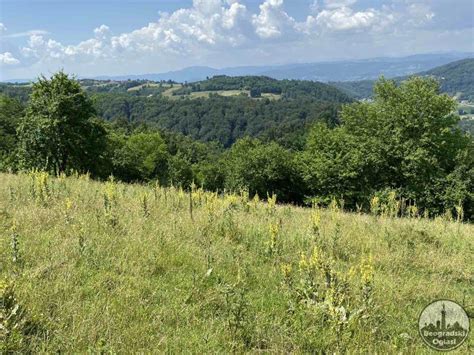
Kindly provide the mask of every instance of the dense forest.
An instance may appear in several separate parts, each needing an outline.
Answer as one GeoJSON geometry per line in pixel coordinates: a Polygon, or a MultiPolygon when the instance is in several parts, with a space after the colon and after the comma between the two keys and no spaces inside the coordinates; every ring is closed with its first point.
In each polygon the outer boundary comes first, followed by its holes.
{"type": "MultiPolygon", "coordinates": [[[[343,103],[348,103],[352,100],[340,91],[323,83],[299,81],[279,81],[263,77],[225,77],[221,76],[202,82],[182,85],[171,82],[152,83],[144,81],[131,81],[119,82],[87,80],[78,81],[83,89],[90,95],[97,115],[110,122],[125,122],[134,126],[144,123],[148,126],[186,135],[198,140],[207,142],[216,141],[225,147],[230,147],[236,140],[245,136],[257,137],[266,141],[275,140],[287,147],[301,149],[304,144],[303,138],[309,125],[317,121],[333,126],[337,123],[337,112],[343,103]],[[213,94],[207,97],[189,98],[184,94],[203,90],[210,91],[246,90],[258,97],[263,93],[274,93],[282,96],[277,100],[253,98],[246,94],[229,97],[213,94]],[[162,94],[166,91],[172,91],[171,98],[162,94]]],[[[1,84],[0,93],[19,100],[26,105],[31,89],[30,85],[21,85],[1,84]]]]}
{"type": "Polygon", "coordinates": [[[50,78],[41,78],[30,87],[31,93],[27,103],[2,95],[0,102],[0,169],[13,171],[39,169],[55,174],[74,171],[89,172],[94,178],[105,179],[111,175],[125,182],[142,182],[157,181],[161,184],[188,188],[194,184],[213,191],[248,189],[250,195],[277,194],[279,201],[301,204],[317,203],[325,206],[335,199],[342,201],[347,209],[369,209],[371,201],[396,197],[400,204],[414,205],[428,215],[436,215],[447,210],[462,211],[465,219],[472,219],[474,211],[474,150],[472,137],[456,129],[460,117],[453,113],[457,104],[448,95],[440,95],[438,81],[428,78],[413,78],[400,84],[382,79],[375,86],[375,96],[373,102],[356,102],[341,106],[341,101],[349,101],[343,95],[330,101],[306,98],[273,100],[257,99],[242,96],[227,98],[218,95],[205,99],[172,99],[164,97],[142,97],[134,95],[86,92],[79,82],[61,72],[50,78]]]}
{"type": "Polygon", "coordinates": [[[133,124],[140,123],[146,123],[151,126],[187,135],[197,140],[208,141],[218,141],[225,147],[229,147],[239,138],[246,136],[258,137],[267,140],[276,140],[289,147],[302,147],[301,138],[309,124],[318,121],[334,126],[337,120],[337,111],[340,106],[337,102],[316,101],[308,99],[280,100],[276,101],[264,100],[256,100],[246,97],[224,97],[216,95],[209,98],[187,99],[176,101],[160,97],[133,97],[122,95],[105,94],[95,96],[94,100],[98,115],[109,121],[123,120],[133,124]]]}

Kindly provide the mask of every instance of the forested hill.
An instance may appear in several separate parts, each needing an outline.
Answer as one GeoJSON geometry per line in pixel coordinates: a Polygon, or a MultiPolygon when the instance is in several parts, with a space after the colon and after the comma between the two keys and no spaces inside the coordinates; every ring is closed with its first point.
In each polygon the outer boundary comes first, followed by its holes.
{"type": "MultiPolygon", "coordinates": [[[[343,200],[345,208],[380,211],[377,201],[392,201],[406,201],[432,216],[452,210],[470,220],[474,219],[473,138],[454,128],[460,117],[451,114],[456,108],[455,102],[445,95],[439,95],[439,84],[431,78],[414,77],[398,87],[393,81],[381,80],[377,85],[382,93],[371,102],[342,105],[345,99],[329,101],[309,94],[294,98],[288,97],[283,93],[258,93],[254,87],[230,90],[206,90],[180,94],[175,91],[192,90],[192,86],[173,83],[142,83],[140,88],[133,86],[123,92],[86,93],[84,85],[63,72],[58,72],[49,79],[44,78],[30,86],[31,94],[26,107],[16,100],[0,95],[0,171],[42,169],[56,175],[60,172],[89,172],[91,176],[104,179],[112,175],[122,181],[135,182],[159,181],[161,185],[191,188],[193,184],[214,191],[240,191],[247,188],[249,194],[264,197],[274,194],[283,202],[329,205],[334,199],[343,200]],[[142,90],[160,90],[161,94],[140,94],[142,90]],[[253,97],[246,95],[247,89],[254,90],[253,97]]],[[[88,83],[96,87],[104,83],[88,83]]]]}
{"type": "Polygon", "coordinates": [[[235,90],[241,90],[253,97],[259,97],[263,94],[269,94],[280,95],[284,98],[308,98],[321,101],[338,102],[348,102],[347,95],[336,88],[320,82],[296,80],[278,80],[263,76],[238,76],[234,77],[226,76],[216,76],[207,80],[189,84],[180,93],[210,91],[235,90]]]}
{"type": "MultiPolygon", "coordinates": [[[[427,71],[415,74],[421,76],[432,76],[438,79],[441,85],[441,91],[457,97],[460,99],[474,101],[474,59],[470,58],[450,63],[427,71]]],[[[375,81],[371,80],[366,80],[362,81],[342,82],[335,82],[329,83],[356,99],[372,97],[372,92],[375,81]]],[[[407,79],[407,76],[393,79],[400,82],[401,81],[407,79]]]]}
{"type": "Polygon", "coordinates": [[[442,91],[454,95],[460,94],[462,98],[474,100],[474,59],[465,59],[435,68],[420,74],[437,77],[440,82],[442,91]]]}
{"type": "MultiPolygon", "coordinates": [[[[133,81],[118,82],[114,81],[80,80],[81,85],[93,99],[97,114],[106,120],[138,125],[142,123],[173,132],[177,132],[202,141],[217,141],[225,147],[231,146],[238,138],[249,136],[276,141],[287,147],[302,148],[307,127],[315,122],[324,122],[332,126],[337,122],[337,113],[343,103],[352,102],[349,96],[329,85],[317,82],[290,80],[281,81],[265,77],[234,77],[218,76],[208,80],[192,83],[133,81]]],[[[1,84],[0,92],[26,102],[31,87],[26,85],[1,84]]]]}

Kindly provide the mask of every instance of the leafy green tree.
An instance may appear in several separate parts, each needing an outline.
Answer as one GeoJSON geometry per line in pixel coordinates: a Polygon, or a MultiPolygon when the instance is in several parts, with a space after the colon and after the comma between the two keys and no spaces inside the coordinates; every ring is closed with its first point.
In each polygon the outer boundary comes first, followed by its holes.
{"type": "Polygon", "coordinates": [[[215,159],[211,159],[209,158],[199,162],[193,166],[193,174],[195,178],[195,183],[205,189],[212,191],[223,190],[225,183],[225,169],[224,165],[220,159],[220,157],[215,156],[215,159]]]}
{"type": "Polygon", "coordinates": [[[261,90],[257,88],[253,88],[251,89],[250,90],[250,97],[253,98],[259,98],[263,95],[261,95],[261,90]]]}
{"type": "Polygon", "coordinates": [[[156,178],[163,180],[166,175],[168,157],[166,143],[158,132],[144,132],[142,133],[135,133],[128,137],[121,135],[115,135],[111,138],[113,154],[114,174],[119,178],[126,181],[146,181],[156,178]]]}
{"type": "Polygon", "coordinates": [[[189,188],[194,180],[194,176],[192,168],[192,165],[187,157],[180,151],[175,155],[171,156],[168,163],[168,182],[176,186],[180,186],[184,188],[189,188]]]}
{"type": "Polygon", "coordinates": [[[331,129],[322,124],[317,124],[311,130],[308,136],[306,148],[298,157],[298,165],[301,176],[306,186],[306,191],[312,198],[317,198],[319,203],[328,204],[334,198],[342,198],[355,202],[362,200],[371,193],[373,187],[372,175],[362,172],[365,170],[370,171],[370,157],[364,156],[359,149],[357,138],[350,135],[342,128],[331,129]]]}
{"type": "MultiPolygon", "coordinates": [[[[449,96],[439,94],[439,85],[435,80],[427,78],[413,78],[397,86],[394,81],[381,80],[376,84],[374,101],[347,105],[341,110],[342,125],[334,130],[325,129],[319,126],[314,128],[308,139],[306,150],[300,157],[300,166],[303,177],[309,187],[312,194],[319,196],[336,195],[343,196],[350,205],[365,202],[375,191],[387,188],[397,189],[402,196],[437,214],[447,207],[446,193],[447,179],[455,179],[455,170],[469,171],[469,166],[462,168],[458,164],[472,164],[465,159],[457,159],[470,149],[471,139],[456,128],[459,118],[454,112],[456,104],[449,96]]],[[[470,197],[466,194],[462,195],[463,188],[456,188],[458,200],[464,201],[470,197]]],[[[460,185],[451,181],[450,186],[460,185]]]]}
{"type": "Polygon", "coordinates": [[[25,116],[21,120],[18,128],[19,146],[19,160],[21,167],[26,169],[35,168],[55,173],[76,170],[82,172],[88,171],[95,174],[100,170],[102,155],[105,150],[106,142],[106,130],[100,122],[94,119],[95,111],[90,100],[77,81],[68,77],[64,72],[58,72],[49,79],[41,77],[34,83],[25,116]]]}
{"type": "Polygon", "coordinates": [[[19,119],[21,118],[24,108],[19,101],[0,94],[0,171],[9,168],[14,168],[15,162],[15,152],[17,144],[17,140],[16,131],[19,119]]]}
{"type": "Polygon", "coordinates": [[[236,142],[232,147],[224,156],[222,160],[225,172],[225,188],[232,190],[238,190],[244,188],[248,188],[251,195],[258,193],[262,197],[270,194],[275,193],[280,201],[290,201],[297,202],[302,201],[301,181],[297,172],[295,161],[292,153],[274,142],[265,144],[256,139],[248,138],[244,138],[236,142]]]}

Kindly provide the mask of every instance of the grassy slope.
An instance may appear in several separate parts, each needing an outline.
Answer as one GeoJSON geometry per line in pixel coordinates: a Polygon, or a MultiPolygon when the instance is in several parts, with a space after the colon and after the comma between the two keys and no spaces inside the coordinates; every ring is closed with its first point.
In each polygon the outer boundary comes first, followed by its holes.
{"type": "Polygon", "coordinates": [[[173,87],[170,88],[165,91],[164,91],[162,95],[169,98],[174,98],[173,93],[173,92],[178,90],[182,88],[182,85],[180,84],[173,84],[173,87]]]}
{"type": "MultiPolygon", "coordinates": [[[[263,203],[248,203],[236,196],[218,200],[208,195],[194,194],[193,222],[190,216],[188,195],[169,189],[155,189],[138,185],[104,184],[78,178],[54,179],[44,184],[27,176],[0,174],[0,279],[5,277],[13,283],[17,300],[27,311],[27,319],[35,319],[43,330],[22,345],[36,350],[78,352],[89,350],[138,351],[177,351],[184,348],[196,352],[208,351],[259,350],[286,352],[329,351],[365,351],[419,353],[429,352],[418,336],[417,319],[424,306],[434,299],[449,298],[472,306],[473,244],[474,227],[444,220],[401,219],[342,213],[335,210],[322,210],[320,225],[313,210],[278,205],[275,210],[263,203]],[[333,260],[332,268],[340,280],[347,277],[347,284],[340,289],[346,300],[345,308],[354,313],[360,309],[365,320],[354,318],[354,323],[339,328],[327,311],[328,303],[322,302],[325,290],[322,272],[306,273],[304,266],[299,266],[300,254],[310,255],[315,245],[320,249],[318,266],[333,260]],[[369,304],[365,312],[358,265],[369,253],[373,256],[374,276],[369,304]],[[320,293],[311,300],[300,295],[310,274],[320,293]],[[14,234],[19,241],[20,262],[13,263],[11,241],[14,234]],[[281,225],[272,248],[269,227],[281,225]],[[320,226],[320,235],[315,234],[311,225],[320,226]],[[104,208],[104,196],[108,196],[110,208],[104,208]],[[288,264],[287,271],[286,279],[281,267],[288,264]],[[147,196],[147,208],[143,203],[143,196],[147,196]]],[[[472,339],[459,352],[472,351],[472,339]]]]}

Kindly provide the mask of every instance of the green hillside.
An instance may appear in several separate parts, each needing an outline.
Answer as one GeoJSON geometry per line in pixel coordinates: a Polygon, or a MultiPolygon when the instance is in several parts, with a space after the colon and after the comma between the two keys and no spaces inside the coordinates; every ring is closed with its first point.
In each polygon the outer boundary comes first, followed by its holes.
{"type": "MultiPolygon", "coordinates": [[[[333,198],[343,199],[348,210],[368,211],[372,197],[385,199],[393,194],[405,205],[416,203],[423,213],[434,217],[462,206],[464,220],[472,220],[474,216],[472,137],[455,129],[460,117],[452,114],[457,104],[448,96],[439,94],[439,85],[434,79],[414,78],[398,86],[390,80],[378,82],[379,91],[384,93],[371,102],[347,104],[307,98],[256,99],[241,95],[230,97],[218,95],[196,99],[177,99],[110,93],[92,95],[84,90],[80,83],[61,72],[34,84],[30,100],[26,106],[5,96],[0,96],[0,171],[46,170],[52,173],[78,171],[91,173],[93,178],[106,179],[112,175],[123,182],[140,182],[157,181],[164,186],[201,187],[211,191],[234,191],[247,187],[251,196],[276,193],[281,201],[310,206],[314,201],[327,206],[333,198]]],[[[181,90],[185,85],[170,83],[165,90],[181,90]]]]}
{"type": "Polygon", "coordinates": [[[182,95],[188,92],[211,91],[240,90],[245,90],[250,92],[250,96],[259,98],[261,94],[271,94],[280,95],[284,98],[309,98],[323,101],[338,102],[348,101],[346,96],[338,90],[324,83],[298,80],[278,80],[263,76],[239,76],[235,77],[225,76],[216,76],[207,80],[189,84],[183,88],[182,95]]]}
{"type": "Polygon", "coordinates": [[[461,100],[469,100],[474,101],[474,59],[465,59],[441,66],[420,74],[425,75],[433,76],[438,79],[441,85],[441,90],[451,95],[456,95],[461,100]]]}
{"type": "MultiPolygon", "coordinates": [[[[374,206],[373,215],[346,214],[336,202],[328,209],[304,209],[249,199],[246,193],[222,196],[194,189],[191,194],[175,188],[92,182],[85,176],[51,178],[41,172],[27,175],[0,174],[0,295],[2,302],[0,352],[36,353],[40,352],[83,353],[178,352],[185,348],[197,353],[217,352],[326,353],[428,353],[418,333],[418,317],[423,308],[434,299],[447,298],[458,301],[468,309],[472,307],[473,249],[474,226],[453,221],[449,215],[432,220],[419,218],[415,210],[410,211],[411,218],[392,218],[396,211],[389,205],[374,206]]],[[[458,353],[472,352],[472,336],[458,353]]]]}
{"type": "MultiPolygon", "coordinates": [[[[304,81],[280,81],[264,77],[230,77],[222,76],[191,84],[181,84],[170,82],[130,81],[116,82],[112,81],[82,80],[78,81],[94,102],[94,107],[99,117],[109,121],[124,121],[132,125],[146,124],[152,127],[186,135],[194,139],[207,142],[216,141],[225,147],[231,146],[237,139],[248,136],[277,141],[288,147],[301,149],[304,142],[304,135],[310,125],[316,122],[323,122],[333,127],[337,122],[337,113],[342,104],[351,102],[350,98],[339,90],[323,83],[304,81]]],[[[0,84],[0,94],[15,98],[26,104],[31,90],[31,84],[0,84]]]]}
{"type": "MultiPolygon", "coordinates": [[[[470,58],[450,63],[418,74],[420,76],[432,76],[439,80],[441,87],[441,91],[457,97],[460,100],[469,100],[474,101],[474,59],[470,58]]],[[[364,81],[342,82],[331,82],[332,85],[338,88],[354,98],[367,98],[372,96],[372,91],[375,81],[366,80],[364,81]]],[[[406,77],[400,77],[393,79],[399,82],[408,78],[406,77]]]]}

